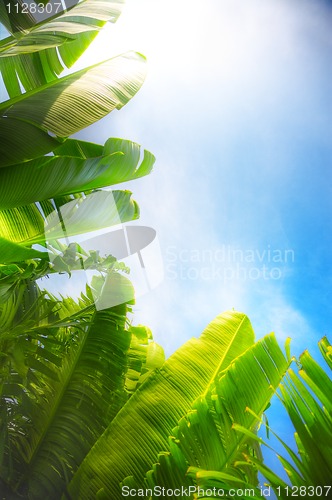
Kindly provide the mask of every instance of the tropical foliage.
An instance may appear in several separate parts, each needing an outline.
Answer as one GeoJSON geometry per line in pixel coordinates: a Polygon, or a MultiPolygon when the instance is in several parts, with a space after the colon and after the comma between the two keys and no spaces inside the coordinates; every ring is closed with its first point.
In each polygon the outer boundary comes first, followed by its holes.
{"type": "Polygon", "coordinates": [[[58,498],[78,465],[121,406],[149,373],[163,362],[163,350],[151,341],[151,333],[144,327],[131,327],[126,316],[134,297],[131,283],[117,271],[129,271],[111,256],[102,259],[97,252],[86,253],[77,245],[63,245],[57,239],[136,219],[140,211],[128,191],[98,192],[91,198],[93,190],[149,174],[156,159],[147,151],[141,156],[140,146],[129,141],[110,138],[104,146],[67,138],[71,134],[93,123],[113,110],[122,108],[139,89],[145,78],[145,58],[139,54],[128,53],[62,78],[57,78],[65,66],[70,67],[84,51],[106,21],[115,21],[120,13],[122,1],[84,0],[55,19],[38,23],[17,9],[16,15],[10,15],[1,3],[0,20],[10,33],[0,44],[0,70],[10,98],[1,104],[0,131],[0,364],[1,430],[0,453],[0,489],[5,498],[25,497],[38,498],[45,493],[48,498],[58,498]],[[69,298],[58,299],[38,288],[37,280],[59,269],[68,272],[81,268],[84,257],[84,268],[97,269],[100,274],[77,302],[69,298]],[[118,306],[102,311],[96,310],[93,298],[94,287],[100,296],[116,294],[118,306]],[[55,253],[50,263],[49,252],[55,253]]]}
{"type": "Polygon", "coordinates": [[[84,52],[106,22],[116,22],[121,12],[124,0],[94,0],[92,5],[91,0],[73,1],[66,1],[65,4],[69,7],[67,12],[60,12],[59,3],[49,2],[52,6],[52,13],[57,16],[51,20],[46,19],[38,24],[32,15],[23,13],[22,0],[9,1],[0,5],[0,21],[8,30],[9,36],[2,40],[0,44],[0,67],[4,82],[11,98],[21,94],[23,90],[28,91],[39,87],[57,79],[65,67],[70,68],[84,52]],[[8,4],[14,4],[9,11],[8,4]]]}
{"type": "MultiPolygon", "coordinates": [[[[129,102],[142,85],[146,69],[144,56],[136,53],[124,54],[59,79],[62,69],[71,67],[107,21],[115,22],[121,11],[123,0],[72,0],[68,9],[37,22],[34,16],[0,5],[0,21],[9,33],[0,43],[0,70],[9,98],[0,105],[0,490],[3,499],[122,499],[122,488],[153,492],[139,496],[154,498],[154,488],[192,488],[189,498],[197,498],[196,487],[224,489],[223,498],[235,498],[226,492],[233,488],[252,488],[252,498],[262,498],[257,475],[260,471],[280,498],[288,498],[286,482],[265,464],[261,449],[269,444],[257,435],[273,395],[278,394],[295,428],[296,451],[279,438],[289,456],[279,458],[292,486],[323,486],[332,473],[332,433],[331,382],[326,371],[306,352],[298,359],[299,373],[293,371],[288,344],[284,355],[273,333],[256,342],[249,318],[233,310],[215,317],[199,338],[192,338],[165,362],[163,349],[153,341],[148,327],[131,325],[128,315],[134,302],[134,290],[126,275],[130,270],[111,255],[101,257],[96,249],[86,253],[77,243],[59,241],[64,236],[71,237],[139,218],[139,208],[127,190],[99,191],[106,187],[150,174],[156,158],[129,140],[109,138],[103,146],[68,137],[129,102]],[[96,275],[78,299],[54,295],[39,288],[38,280],[56,272],[70,273],[79,269],[95,269],[96,275]],[[114,307],[99,309],[95,297],[114,307]]],[[[327,364],[331,369],[331,347],[325,337],[319,344],[327,364]]]]}
{"type": "MultiPolygon", "coordinates": [[[[89,290],[87,296],[82,296],[79,305],[68,299],[63,299],[62,303],[42,295],[11,330],[7,329],[7,338],[2,336],[2,347],[7,341],[6,352],[2,357],[2,478],[9,490],[26,498],[60,498],[66,484],[94,443],[139,383],[142,376],[163,362],[163,353],[150,342],[150,333],[145,327],[130,327],[126,319],[129,305],[125,303],[107,310],[96,311],[89,290]],[[35,318],[43,312],[43,318],[35,318]]],[[[109,275],[109,286],[111,290],[130,285],[127,279],[116,273],[109,275]]]]}
{"type": "MultiPolygon", "coordinates": [[[[33,244],[52,244],[63,232],[62,225],[57,228],[52,225],[52,234],[46,230],[51,212],[58,211],[74,199],[80,206],[76,208],[71,205],[75,222],[74,234],[135,219],[139,216],[138,207],[127,191],[117,191],[108,197],[115,199],[114,214],[107,217],[100,216],[107,199],[107,194],[100,195],[99,202],[90,214],[90,227],[83,221],[92,203],[83,199],[91,190],[130,180],[150,173],[155,160],[151,153],[144,151],[144,157],[140,162],[140,146],[129,141],[109,139],[104,146],[67,138],[71,134],[93,123],[113,110],[122,107],[139,89],[145,78],[145,58],[138,53],[125,54],[57,80],[57,76],[63,69],[58,60],[70,67],[87,47],[102,26],[108,20],[115,21],[120,13],[123,1],[83,1],[51,21],[26,26],[27,18],[21,12],[8,17],[8,12],[2,7],[0,20],[9,30],[14,26],[11,35],[1,42],[0,67],[7,90],[11,98],[0,105],[0,157],[0,263],[6,265],[29,259],[47,259],[47,254],[41,249],[32,248],[33,244]]],[[[12,274],[7,268],[1,267],[7,288],[12,274]]],[[[66,233],[69,237],[70,230],[66,227],[66,233]]]]}
{"type": "Polygon", "coordinates": [[[249,406],[262,413],[289,365],[272,335],[254,344],[254,335],[248,318],[243,314],[231,311],[217,317],[204,331],[199,339],[192,339],[167,360],[160,370],[148,379],[121,410],[83,462],[68,489],[72,498],[111,498],[122,498],[120,484],[137,489],[152,488],[156,485],[173,489],[196,484],[196,475],[205,470],[217,470],[227,482],[258,484],[251,468],[234,466],[244,451],[255,453],[252,442],[232,429],[233,422],[240,422],[253,431],[257,428],[257,419],[245,410],[249,406]],[[123,428],[131,430],[124,434],[123,428]]]}

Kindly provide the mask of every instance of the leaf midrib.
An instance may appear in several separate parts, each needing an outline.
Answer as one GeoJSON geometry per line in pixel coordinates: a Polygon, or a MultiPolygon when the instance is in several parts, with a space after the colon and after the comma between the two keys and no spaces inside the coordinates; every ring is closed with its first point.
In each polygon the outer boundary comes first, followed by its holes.
{"type": "MultiPolygon", "coordinates": [[[[245,314],[237,328],[234,332],[232,340],[229,343],[220,361],[207,386],[205,390],[202,394],[201,397],[205,398],[209,391],[212,383],[213,383],[219,372],[223,362],[224,362],[227,355],[233,345],[236,338],[242,326],[243,322],[248,318],[245,314]]],[[[227,368],[226,366],[224,369],[227,368]]]]}
{"type": "MultiPolygon", "coordinates": [[[[82,76],[87,73],[94,69],[107,63],[113,60],[131,55],[139,55],[142,61],[146,60],[143,55],[133,51],[129,51],[119,55],[105,60],[78,71],[70,74],[57,80],[54,80],[29,91],[25,92],[25,93],[11,99],[4,101],[0,104],[0,112],[5,111],[12,107],[14,105],[20,102],[57,85],[60,87],[65,83],[73,78],[73,83],[82,76]]],[[[14,117],[10,118],[18,119],[14,117]]],[[[3,115],[0,118],[1,119],[3,115]]]]}
{"type": "MultiPolygon", "coordinates": [[[[79,347],[76,352],[72,363],[68,360],[70,364],[69,370],[67,376],[65,376],[65,383],[61,383],[61,378],[60,381],[61,387],[52,409],[51,413],[49,413],[48,418],[45,425],[43,426],[43,430],[38,439],[33,452],[30,454],[30,458],[27,462],[30,470],[37,457],[37,455],[50,428],[55,418],[57,412],[61,404],[64,394],[67,390],[71,380],[81,354],[84,348],[94,321],[96,316],[96,312],[95,312],[91,321],[91,322],[86,331],[83,339],[80,340],[79,347]]],[[[16,487],[16,492],[20,485],[26,478],[26,474],[24,474],[18,483],[16,487]]]]}

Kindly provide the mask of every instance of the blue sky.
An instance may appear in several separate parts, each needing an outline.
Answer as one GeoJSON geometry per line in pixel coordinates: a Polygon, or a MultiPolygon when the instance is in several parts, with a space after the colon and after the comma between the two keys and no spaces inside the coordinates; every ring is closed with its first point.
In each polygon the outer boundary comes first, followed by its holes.
{"type": "MultiPolygon", "coordinates": [[[[167,0],[127,0],[125,10],[116,25],[110,25],[78,64],[77,68],[131,49],[144,53],[149,60],[149,75],[139,94],[125,107],[77,135],[87,140],[101,142],[112,136],[134,140],[153,152],[157,158],[155,170],[150,176],[120,187],[131,189],[141,208],[141,224],[156,228],[164,263],[165,278],[157,288],[137,300],[134,321],[150,325],[156,340],[164,346],[168,355],[192,336],[198,336],[207,323],[222,311],[232,308],[248,313],[258,338],[272,330],[282,342],[289,336],[293,339],[293,352],[299,354],[306,346],[316,353],[317,340],[331,332],[331,280],[332,208],[331,183],[332,179],[331,30],[332,12],[328,2],[311,1],[261,0],[179,0],[174,6],[167,0]]],[[[285,423],[275,418],[275,427],[285,423]]]]}
{"type": "Polygon", "coordinates": [[[164,259],[165,279],[159,287],[137,301],[135,321],[148,323],[169,354],[192,335],[197,335],[217,313],[233,307],[249,314],[258,336],[273,330],[281,341],[291,335],[295,353],[315,344],[330,329],[331,268],[329,255],[331,244],[331,77],[330,53],[332,37],[329,31],[331,12],[324,2],[249,1],[206,0],[203,8],[201,2],[182,0],[173,11],[167,1],[128,1],[125,10],[117,24],[109,27],[79,64],[81,65],[134,49],[144,53],[149,60],[149,76],[141,91],[128,105],[79,135],[84,138],[100,142],[113,135],[135,140],[156,154],[157,164],[152,176],[129,184],[141,208],[141,223],[156,228],[164,259]],[[241,257],[231,257],[231,261],[217,262],[218,250],[241,251],[244,259],[249,251],[256,253],[255,262],[241,262],[241,257]],[[268,262],[268,250],[274,254],[292,250],[294,258],[286,262],[268,262]],[[276,267],[275,278],[256,275],[264,263],[270,270],[276,267]]]}

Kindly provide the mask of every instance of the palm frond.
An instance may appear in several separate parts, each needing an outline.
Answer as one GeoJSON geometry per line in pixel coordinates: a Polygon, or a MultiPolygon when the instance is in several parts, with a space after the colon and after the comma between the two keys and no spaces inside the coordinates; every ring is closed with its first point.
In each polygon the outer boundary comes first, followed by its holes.
{"type": "Polygon", "coordinates": [[[332,346],[330,345],[328,340],[327,337],[323,337],[319,343],[319,348],[329,368],[332,370],[332,346]]]}
{"type": "Polygon", "coordinates": [[[289,374],[281,388],[282,401],[296,430],[296,439],[302,463],[303,484],[323,485],[332,472],[332,427],[331,380],[328,375],[309,354],[306,350],[299,358],[302,367],[299,372],[303,382],[296,373],[290,370],[289,374]]]}

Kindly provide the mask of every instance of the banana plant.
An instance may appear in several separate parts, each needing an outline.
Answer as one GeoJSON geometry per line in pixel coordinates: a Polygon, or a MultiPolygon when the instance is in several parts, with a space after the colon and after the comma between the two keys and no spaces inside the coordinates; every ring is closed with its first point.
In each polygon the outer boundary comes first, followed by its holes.
{"type": "MultiPolygon", "coordinates": [[[[288,368],[288,361],[282,353],[273,334],[254,344],[254,334],[248,318],[244,314],[231,311],[219,316],[205,329],[200,338],[190,340],[166,361],[164,365],[143,383],[128,402],[122,408],[82,463],[68,487],[69,497],[82,499],[101,498],[120,499],[131,490],[144,498],[146,488],[163,487],[172,489],[197,485],[202,470],[219,471],[224,483],[231,481],[236,484],[247,482],[256,486],[257,480],[247,466],[237,467],[236,463],[245,452],[254,451],[253,440],[234,430],[233,424],[240,423],[255,433],[259,420],[248,411],[248,407],[260,415],[265,409],[288,368]]],[[[190,497],[194,498],[192,489],[190,497]]]]}
{"type": "MultiPolygon", "coordinates": [[[[11,98],[0,105],[0,134],[1,166],[19,163],[51,152],[70,135],[93,123],[114,109],[123,106],[137,91],[143,83],[145,75],[145,58],[139,54],[128,53],[60,79],[56,78],[62,71],[61,59],[68,66],[72,65],[84,51],[106,21],[116,21],[120,13],[123,1],[95,0],[82,0],[70,10],[51,20],[46,21],[12,34],[0,43],[0,70],[9,94],[11,98]]],[[[10,18],[19,26],[24,16],[20,10],[21,0],[19,1],[10,18]]],[[[9,4],[1,7],[0,20],[8,29],[8,14],[7,10],[11,8],[9,4]]]]}
{"type": "Polygon", "coordinates": [[[0,184],[0,296],[2,301],[17,300],[20,283],[43,276],[53,270],[48,264],[48,254],[45,250],[46,241],[54,245],[57,238],[63,236],[62,223],[52,225],[51,236],[47,231],[48,220],[54,212],[66,211],[72,230],[66,229],[66,236],[97,229],[138,218],[140,212],[129,191],[106,192],[98,194],[98,202],[91,212],[91,201],[85,196],[97,189],[146,175],[151,171],[155,160],[153,155],[145,150],[140,160],[140,146],[129,141],[109,139],[104,146],[76,140],[68,139],[68,135],[89,125],[114,109],[119,109],[137,92],[145,79],[145,58],[138,53],[128,53],[60,79],[56,78],[63,68],[59,66],[60,59],[69,67],[85,49],[87,45],[107,21],[115,21],[120,14],[123,1],[96,0],[92,1],[66,2],[71,8],[52,19],[36,23],[20,11],[23,3],[19,0],[14,6],[12,1],[0,8],[0,20],[12,34],[0,44],[0,69],[11,98],[0,105],[0,149],[1,153],[0,184]],[[107,207],[108,199],[114,203],[107,207]]]}
{"type": "MultiPolygon", "coordinates": [[[[26,498],[60,498],[68,482],[87,453],[122,406],[141,383],[141,377],[145,378],[164,362],[163,350],[151,340],[151,333],[146,327],[131,327],[126,318],[131,302],[124,303],[106,310],[98,311],[94,308],[91,294],[88,290],[88,296],[82,297],[85,307],[70,299],[64,300],[58,308],[56,302],[41,295],[38,304],[34,299],[23,315],[7,329],[6,336],[1,336],[2,342],[9,342],[11,337],[15,339],[12,349],[6,349],[6,358],[2,360],[1,411],[0,481],[9,493],[7,498],[17,495],[26,498]]],[[[133,297],[131,282],[119,274],[113,272],[107,276],[113,289],[129,288],[133,297]]]]}
{"type": "Polygon", "coordinates": [[[30,160],[53,151],[70,135],[75,133],[103,118],[114,109],[119,109],[129,101],[136,93],[143,83],[146,72],[145,58],[141,54],[130,52],[74,73],[3,102],[0,106],[0,137],[1,167],[15,164],[30,160]]]}
{"type": "Polygon", "coordinates": [[[144,150],[141,161],[141,147],[136,143],[127,140],[111,138],[106,141],[104,146],[74,139],[69,139],[61,146],[56,149],[53,156],[47,156],[17,164],[13,166],[0,169],[0,210],[6,210],[16,207],[68,195],[84,192],[130,181],[149,174],[152,170],[156,158],[148,151],[144,150]]]}
{"type": "MultiPolygon", "coordinates": [[[[107,20],[116,21],[123,1],[82,0],[74,7],[56,18],[38,24],[21,12],[8,16],[1,3],[0,19],[12,34],[0,43],[0,70],[10,98],[0,105],[1,196],[0,219],[0,394],[1,400],[0,487],[7,499],[17,496],[40,498],[42,490],[50,498],[59,498],[67,482],[86,454],[121,406],[149,374],[163,362],[163,350],[150,340],[146,329],[129,328],[126,318],[129,299],[110,309],[97,311],[92,290],[76,303],[71,299],[57,299],[39,291],[35,281],[49,272],[48,254],[39,248],[48,242],[58,245],[57,238],[63,236],[62,224],[52,223],[52,213],[65,214],[71,230],[66,227],[66,236],[80,233],[137,218],[140,210],[128,191],[97,192],[98,202],[91,212],[91,202],[88,196],[94,190],[149,174],[153,166],[155,157],[145,150],[141,160],[140,146],[129,141],[109,139],[104,146],[67,138],[72,134],[93,123],[115,109],[119,109],[135,95],[144,81],[146,70],[145,58],[139,53],[128,53],[59,79],[57,78],[65,66],[70,67],[82,53],[107,20]],[[45,469],[45,457],[53,463],[45,469]],[[111,211],[107,200],[114,200],[111,211]],[[38,243],[39,249],[31,248],[38,243]]],[[[113,264],[106,274],[108,286],[106,293],[133,299],[133,291],[120,274],[115,274],[113,264]]]]}
{"type": "MultiPolygon", "coordinates": [[[[42,243],[45,239],[45,220],[55,208],[59,208],[84,192],[135,179],[150,174],[156,158],[149,152],[144,150],[142,162],[140,161],[141,149],[138,144],[120,139],[110,139],[102,146],[82,141],[69,139],[54,156],[47,156],[5,168],[0,169],[0,262],[4,264],[37,258],[47,258],[46,254],[31,248],[32,243],[42,243]],[[48,199],[53,199],[52,204],[48,199]]],[[[91,228],[95,230],[110,225],[125,221],[137,218],[139,213],[137,204],[133,203],[128,191],[118,191],[113,193],[117,209],[114,220],[99,211],[97,206],[94,207],[94,218],[91,228]]],[[[88,228],[82,214],[80,227],[76,232],[85,232],[88,228]]],[[[110,196],[105,193],[102,197],[110,196]]]]}
{"type": "MultiPolygon", "coordinates": [[[[33,243],[45,244],[45,220],[54,209],[58,210],[73,199],[77,200],[92,190],[133,179],[150,173],[155,160],[151,153],[144,151],[144,157],[140,163],[140,148],[137,144],[117,139],[109,139],[104,146],[76,140],[68,139],[69,135],[93,123],[114,109],[122,107],[137,92],[145,78],[145,58],[139,54],[128,53],[57,80],[55,71],[44,81],[35,80],[35,85],[26,85],[26,93],[16,92],[14,96],[0,105],[0,149],[1,153],[0,168],[0,251],[2,265],[9,265],[29,259],[47,260],[47,253],[31,248],[33,243]]],[[[70,10],[47,22],[24,28],[23,17],[17,14],[14,26],[22,28],[12,34],[10,38],[1,45],[0,61],[7,61],[14,69],[16,77],[24,80],[20,73],[21,55],[29,57],[33,68],[42,73],[46,71],[41,61],[55,61],[48,52],[55,50],[59,57],[64,58],[59,47],[76,46],[86,31],[95,33],[108,20],[115,21],[120,13],[122,1],[94,1],[82,0],[70,10]]],[[[137,204],[130,199],[130,192],[114,192],[119,223],[137,218],[139,213],[137,204]]],[[[105,226],[105,216],[95,208],[94,230],[105,226]]],[[[76,226],[76,233],[84,231],[84,221],[81,219],[81,227],[76,226]]],[[[8,67],[0,66],[5,81],[8,67]]],[[[1,9],[0,18],[4,23],[7,14],[1,9]]],[[[84,42],[75,53],[77,58],[83,49],[84,42]]],[[[10,273],[3,269],[7,285],[10,273]]],[[[29,65],[24,64],[23,73],[29,73],[29,65]]],[[[8,82],[15,82],[14,76],[10,73],[8,82]]],[[[108,216],[108,223],[113,223],[108,216]]]]}
{"type": "MultiPolygon", "coordinates": [[[[111,139],[103,146],[68,139],[69,135],[93,123],[113,110],[121,108],[138,91],[144,80],[146,70],[144,57],[136,53],[128,53],[59,79],[56,59],[66,59],[66,46],[74,47],[75,57],[69,58],[68,66],[81,54],[86,46],[86,40],[80,43],[81,37],[88,33],[94,36],[105,22],[118,19],[123,2],[103,0],[74,2],[67,2],[72,8],[45,22],[26,25],[20,0],[14,9],[11,1],[0,9],[0,19],[9,30],[13,26],[12,34],[0,44],[0,68],[11,98],[0,105],[0,186],[0,253],[2,266],[33,259],[46,260],[48,255],[43,251],[31,248],[34,243],[45,244],[45,220],[54,209],[58,210],[72,200],[82,198],[85,192],[146,175],[151,171],[154,161],[153,155],[146,151],[140,166],[140,147],[132,142],[111,139]],[[25,82],[23,75],[35,83],[26,84],[24,93],[10,88],[10,84],[21,88],[19,82],[25,82]],[[34,78],[35,73],[46,78],[34,78]],[[29,72],[30,65],[34,72],[34,76],[29,72]]],[[[117,215],[121,222],[138,218],[138,205],[130,199],[130,192],[115,192],[117,215]]],[[[105,226],[106,220],[100,210],[95,209],[94,230],[105,226]]],[[[2,274],[7,284],[11,271],[2,268],[2,274]]],[[[84,220],[79,228],[76,224],[76,233],[84,230],[84,220]]],[[[109,216],[107,223],[112,223],[109,216]]]]}

